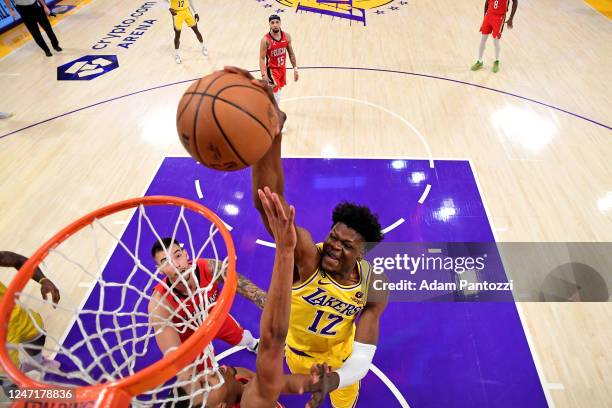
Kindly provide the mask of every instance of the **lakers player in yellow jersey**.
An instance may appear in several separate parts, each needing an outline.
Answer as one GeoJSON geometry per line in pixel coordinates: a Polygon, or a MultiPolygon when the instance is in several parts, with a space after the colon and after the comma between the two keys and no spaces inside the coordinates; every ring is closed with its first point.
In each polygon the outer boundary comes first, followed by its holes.
{"type": "Polygon", "coordinates": [[[202,52],[204,56],[208,56],[208,50],[204,43],[203,37],[198,28],[197,23],[199,20],[199,16],[192,5],[191,5],[189,0],[170,0],[170,6],[169,10],[173,17],[174,34],[175,60],[178,65],[182,62],[180,55],[178,51],[180,43],[180,37],[183,23],[186,23],[194,32],[202,48],[202,52]]]}
{"type": "MultiPolygon", "coordinates": [[[[363,259],[367,243],[379,243],[383,237],[378,219],[367,207],[345,202],[337,205],[332,214],[332,228],[322,244],[315,244],[310,232],[296,225],[297,243],[295,249],[292,300],[289,330],[286,342],[286,360],[291,372],[306,374],[314,363],[326,363],[333,368],[331,401],[334,408],[350,408],[355,406],[359,392],[359,382],[367,374],[377,346],[380,319],[386,307],[387,299],[386,293],[378,291],[376,299],[367,299],[371,288],[369,269],[363,259]]],[[[289,207],[283,198],[284,182],[281,156],[282,128],[286,115],[278,109],[271,90],[265,82],[255,80],[247,71],[228,66],[227,71],[240,73],[265,90],[277,109],[273,114],[276,121],[275,138],[269,151],[253,166],[252,173],[253,200],[268,231],[271,231],[257,191],[270,189],[279,195],[288,212],[289,207]]]]}
{"type": "MultiPolygon", "coordinates": [[[[20,305],[15,305],[10,317],[8,329],[7,342],[11,344],[21,344],[28,343],[23,347],[29,356],[38,364],[53,368],[59,368],[59,363],[55,361],[44,358],[41,353],[41,349],[45,342],[46,336],[40,333],[38,328],[43,326],[42,318],[39,314],[33,311],[26,311],[20,305]],[[32,348],[27,348],[29,344],[32,348]]],[[[41,285],[41,294],[44,299],[48,299],[50,294],[53,303],[57,304],[60,299],[60,295],[59,291],[53,282],[45,276],[38,267],[32,279],[41,285]]],[[[0,251],[0,267],[12,267],[19,270],[27,260],[24,256],[8,251],[0,251]]],[[[7,395],[10,389],[14,389],[15,386],[5,379],[0,370],[0,379],[1,385],[7,395]]],[[[19,366],[19,352],[15,349],[11,349],[9,353],[15,365],[19,366]]],[[[25,362],[21,364],[21,370],[26,372],[36,368],[36,365],[25,362]]],[[[6,286],[0,282],[0,301],[6,290],[6,286]]]]}

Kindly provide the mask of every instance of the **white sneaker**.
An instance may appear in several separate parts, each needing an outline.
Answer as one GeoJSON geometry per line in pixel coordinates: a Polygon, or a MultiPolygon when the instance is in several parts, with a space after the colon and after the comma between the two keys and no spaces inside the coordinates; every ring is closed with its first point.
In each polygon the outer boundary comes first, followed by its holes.
{"type": "Polygon", "coordinates": [[[255,354],[257,354],[258,350],[259,343],[259,339],[256,339],[256,342],[254,346],[252,347],[247,346],[246,349],[251,352],[255,354]]]}
{"type": "Polygon", "coordinates": [[[0,112],[0,119],[5,119],[9,118],[13,116],[13,113],[4,112],[0,112]]]}
{"type": "Polygon", "coordinates": [[[208,56],[208,51],[206,46],[204,45],[202,45],[202,53],[204,56],[208,56]]]}
{"type": "Polygon", "coordinates": [[[181,64],[182,61],[180,56],[179,54],[175,54],[175,61],[177,64],[181,64]]]}

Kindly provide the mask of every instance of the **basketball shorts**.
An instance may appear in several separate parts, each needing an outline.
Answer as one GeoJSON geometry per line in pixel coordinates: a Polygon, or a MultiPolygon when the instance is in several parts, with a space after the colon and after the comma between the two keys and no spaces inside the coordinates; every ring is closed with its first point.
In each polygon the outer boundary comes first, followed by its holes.
{"type": "Polygon", "coordinates": [[[228,315],[220,329],[215,338],[223,341],[233,346],[238,345],[241,341],[243,336],[244,330],[236,320],[232,316],[228,314],[228,315]]]}
{"type": "MultiPolygon", "coordinates": [[[[244,329],[239,324],[229,313],[220,329],[216,334],[215,339],[221,340],[233,346],[238,345],[241,341],[243,337],[244,333],[244,329]]],[[[197,371],[200,372],[212,366],[212,361],[207,357],[206,361],[202,361],[197,367],[197,371]]],[[[181,341],[185,341],[188,336],[181,341]]]]}
{"type": "Polygon", "coordinates": [[[493,38],[500,39],[502,34],[505,21],[505,14],[499,14],[487,13],[484,17],[480,30],[481,34],[489,34],[493,33],[493,38]]]}
{"type": "Polygon", "coordinates": [[[268,76],[273,82],[274,87],[273,90],[274,93],[278,92],[280,89],[286,85],[286,67],[278,68],[272,68],[268,67],[268,76]]]}
{"type": "MultiPolygon", "coordinates": [[[[334,408],[352,408],[356,406],[360,388],[360,382],[358,382],[349,386],[332,391],[330,394],[331,403],[334,408]]],[[[316,358],[296,354],[291,348],[286,347],[286,362],[291,372],[295,374],[309,374],[313,364],[318,363],[324,363],[316,358]]],[[[330,364],[333,369],[340,368],[331,364],[330,364]]]]}
{"type": "Polygon", "coordinates": [[[194,17],[189,9],[182,9],[184,10],[179,10],[175,16],[173,16],[173,22],[175,30],[180,31],[182,28],[183,23],[186,23],[190,27],[196,26],[196,22],[194,17]]]}

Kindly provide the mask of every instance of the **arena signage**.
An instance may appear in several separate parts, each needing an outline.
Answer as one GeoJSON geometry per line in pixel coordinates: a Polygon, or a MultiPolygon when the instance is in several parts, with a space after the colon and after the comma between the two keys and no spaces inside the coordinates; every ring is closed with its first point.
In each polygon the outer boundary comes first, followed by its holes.
{"type": "Polygon", "coordinates": [[[155,1],[146,1],[126,18],[116,25],[103,37],[91,47],[95,50],[101,50],[111,46],[119,47],[127,49],[141,38],[153,25],[157,21],[154,19],[144,19],[146,13],[158,3],[155,1]]]}

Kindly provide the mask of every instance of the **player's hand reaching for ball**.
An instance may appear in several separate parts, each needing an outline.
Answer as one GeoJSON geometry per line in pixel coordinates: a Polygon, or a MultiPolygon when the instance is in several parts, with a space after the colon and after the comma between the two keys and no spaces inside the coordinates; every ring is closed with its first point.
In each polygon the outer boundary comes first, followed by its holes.
{"type": "Polygon", "coordinates": [[[511,29],[513,28],[513,21],[514,20],[510,19],[506,22],[508,28],[511,29]]]}
{"type": "Polygon", "coordinates": [[[233,66],[225,66],[223,71],[236,74],[241,75],[248,79],[256,86],[260,87],[267,95],[274,107],[276,108],[279,120],[277,126],[275,130],[275,135],[280,134],[287,117],[287,115],[279,109],[278,105],[275,98],[274,99],[273,89],[268,82],[267,76],[264,76],[264,79],[260,80],[256,79],[249,71],[233,66]]]}
{"type": "Polygon", "coordinates": [[[293,252],[297,243],[297,236],[294,223],[295,217],[295,209],[292,205],[286,210],[279,196],[271,191],[269,187],[264,187],[264,190],[258,189],[258,194],[267,217],[269,226],[276,243],[276,250],[279,251],[287,250],[293,252]]]}
{"type": "Polygon", "coordinates": [[[278,108],[278,106],[275,99],[269,82],[269,78],[265,75],[262,80],[256,79],[249,71],[233,66],[225,66],[223,71],[236,74],[241,75],[248,79],[255,85],[263,89],[266,93],[273,104],[278,108]]]}

